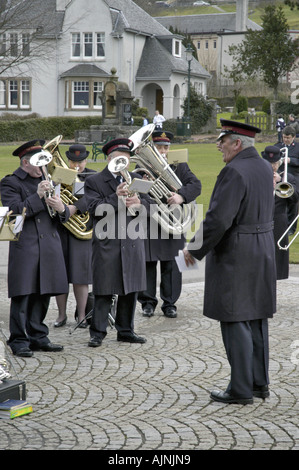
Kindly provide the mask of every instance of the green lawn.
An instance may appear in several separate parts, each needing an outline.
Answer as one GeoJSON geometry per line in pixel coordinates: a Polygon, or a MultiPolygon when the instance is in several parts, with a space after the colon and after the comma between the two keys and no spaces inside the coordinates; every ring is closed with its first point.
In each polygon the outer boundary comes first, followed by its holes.
{"type": "MultiPolygon", "coordinates": [[[[202,182],[202,194],[198,197],[197,202],[203,205],[204,215],[208,207],[211,194],[216,181],[217,176],[223,167],[222,154],[216,149],[216,144],[196,143],[198,144],[180,145],[173,145],[172,148],[188,148],[189,160],[189,166],[202,182]]],[[[7,145],[5,146],[0,146],[0,179],[6,175],[13,172],[19,164],[19,159],[12,156],[12,152],[16,147],[7,145]]],[[[299,263],[299,236],[290,248],[290,263],[299,263]]],[[[106,162],[89,162],[88,167],[100,172],[105,166],[106,162]]],[[[257,143],[256,148],[259,153],[268,145],[272,145],[273,141],[268,143],[257,143]]],[[[64,157],[68,146],[60,145],[59,149],[62,156],[64,157]]],[[[87,146],[87,149],[91,151],[91,147],[87,146]]]]}

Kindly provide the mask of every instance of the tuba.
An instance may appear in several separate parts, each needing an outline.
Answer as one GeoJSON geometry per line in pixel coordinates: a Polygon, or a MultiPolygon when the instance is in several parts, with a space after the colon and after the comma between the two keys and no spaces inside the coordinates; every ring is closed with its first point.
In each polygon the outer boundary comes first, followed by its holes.
{"type": "MultiPolygon", "coordinates": [[[[52,180],[61,184],[60,197],[64,204],[68,205],[72,205],[79,199],[72,194],[72,185],[76,178],[77,172],[78,171],[70,169],[61,156],[58,147],[63,135],[59,135],[43,146],[43,150],[50,152],[52,158],[48,165],[48,174],[51,175],[52,180]]],[[[77,238],[83,240],[89,240],[92,236],[92,229],[87,230],[87,223],[89,222],[90,216],[88,212],[83,213],[85,214],[75,214],[69,218],[69,220],[62,224],[77,238]]]]}
{"type": "Polygon", "coordinates": [[[134,143],[132,151],[136,153],[130,158],[130,162],[134,162],[139,166],[133,171],[138,172],[142,172],[146,174],[149,180],[154,181],[154,183],[148,194],[155,200],[158,205],[160,210],[152,216],[165,232],[175,235],[181,235],[187,231],[195,221],[197,213],[197,208],[194,201],[179,207],[171,207],[164,201],[170,197],[172,192],[176,192],[182,187],[182,183],[165,159],[148,140],[155,128],[155,124],[148,124],[137,131],[128,138],[134,143]]]}

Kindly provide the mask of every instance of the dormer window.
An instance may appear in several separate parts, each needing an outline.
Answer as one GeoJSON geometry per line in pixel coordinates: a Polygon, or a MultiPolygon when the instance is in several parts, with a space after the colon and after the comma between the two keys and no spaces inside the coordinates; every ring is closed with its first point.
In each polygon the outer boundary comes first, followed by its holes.
{"type": "Polygon", "coordinates": [[[173,53],[172,51],[173,56],[177,57],[181,57],[181,47],[182,45],[181,40],[175,39],[174,37],[173,42],[173,53]]]}

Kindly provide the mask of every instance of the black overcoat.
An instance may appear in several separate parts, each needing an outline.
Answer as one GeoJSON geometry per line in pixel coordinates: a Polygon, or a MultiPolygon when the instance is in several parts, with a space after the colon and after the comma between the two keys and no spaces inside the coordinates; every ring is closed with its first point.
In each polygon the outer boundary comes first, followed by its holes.
{"type": "MultiPolygon", "coordinates": [[[[92,272],[91,268],[92,248],[92,239],[80,239],[76,237],[66,227],[61,224],[58,227],[61,240],[67,269],[68,279],[69,283],[76,284],[92,284],[92,272]]],[[[87,207],[85,195],[81,196],[77,195],[78,200],[72,203],[77,207],[77,214],[84,213],[87,211],[87,207]]],[[[85,168],[83,173],[76,176],[81,182],[85,182],[88,177],[95,174],[95,170],[85,168]]],[[[87,223],[87,230],[91,229],[93,225],[91,216],[90,219],[87,223]]]]}
{"type": "MultiPolygon", "coordinates": [[[[135,239],[129,234],[136,218],[127,213],[124,203],[116,194],[117,182],[107,166],[103,171],[86,179],[85,186],[85,193],[88,211],[92,215],[94,222],[92,246],[93,291],[95,295],[108,295],[112,294],[125,295],[131,292],[137,292],[146,289],[146,273],[144,240],[146,236],[146,229],[141,222],[136,229],[139,236],[135,239]]],[[[145,211],[143,219],[146,225],[147,212],[151,202],[149,197],[140,195],[141,200],[145,211]]],[[[131,173],[132,178],[139,176],[131,173]]]]}
{"type": "MultiPolygon", "coordinates": [[[[146,251],[146,261],[155,261],[159,260],[164,261],[171,260],[178,255],[179,250],[183,250],[185,243],[185,239],[184,235],[166,235],[162,233],[160,227],[155,228],[156,223],[152,218],[150,224],[148,224],[148,236],[145,243],[146,251]],[[154,239],[152,234],[157,235],[154,239]]],[[[201,182],[193,173],[190,169],[187,163],[181,163],[176,166],[171,165],[170,167],[181,181],[182,185],[178,192],[184,199],[184,203],[188,204],[196,199],[201,193],[201,182]]]]}
{"type": "Polygon", "coordinates": [[[11,241],[9,245],[8,280],[8,296],[11,297],[35,293],[55,295],[68,292],[68,283],[60,237],[57,230],[57,224],[68,219],[69,213],[67,208],[64,217],[55,216],[51,219],[44,201],[37,195],[37,187],[42,178],[33,178],[20,167],[14,173],[3,178],[1,182],[1,199],[3,206],[7,206],[15,214],[21,214],[24,207],[26,208],[26,216],[23,228],[18,241],[11,241]]]}
{"type": "Polygon", "coordinates": [[[206,258],[204,309],[204,315],[214,319],[226,322],[245,321],[272,317],[276,309],[276,276],[275,253],[273,230],[274,199],[273,194],[273,173],[271,165],[260,157],[254,147],[250,147],[241,151],[222,170],[218,176],[211,198],[209,208],[202,224],[203,232],[202,246],[200,247],[201,231],[198,231],[194,241],[188,245],[189,251],[198,259],[206,258]]]}

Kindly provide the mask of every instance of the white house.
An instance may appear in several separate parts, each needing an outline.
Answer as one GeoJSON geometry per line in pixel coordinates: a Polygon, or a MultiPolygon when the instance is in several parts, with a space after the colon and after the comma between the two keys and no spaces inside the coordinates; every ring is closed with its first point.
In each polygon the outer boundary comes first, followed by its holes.
{"type": "MultiPolygon", "coordinates": [[[[182,116],[182,103],[187,94],[187,76],[188,66],[181,36],[171,34],[165,27],[130,0],[0,0],[2,10],[0,28],[0,113],[11,112],[23,115],[35,112],[43,116],[60,116],[101,115],[102,108],[101,95],[105,83],[111,76],[111,70],[115,67],[118,80],[127,84],[133,97],[139,99],[140,105],[148,108],[151,117],[157,108],[168,119],[182,116]]],[[[191,81],[203,95],[206,95],[207,83],[210,75],[194,58],[190,75],[191,81]]]]}
{"type": "Polygon", "coordinates": [[[236,12],[228,13],[223,13],[219,12],[212,14],[191,15],[179,16],[181,15],[158,17],[155,19],[168,29],[171,27],[178,32],[190,34],[193,43],[197,50],[197,57],[201,64],[216,78],[221,82],[223,78],[224,65],[229,68],[232,64],[232,59],[227,52],[230,45],[238,44],[244,40],[247,29],[258,31],[262,29],[259,25],[252,21],[248,17],[248,0],[236,0],[236,12]]]}

